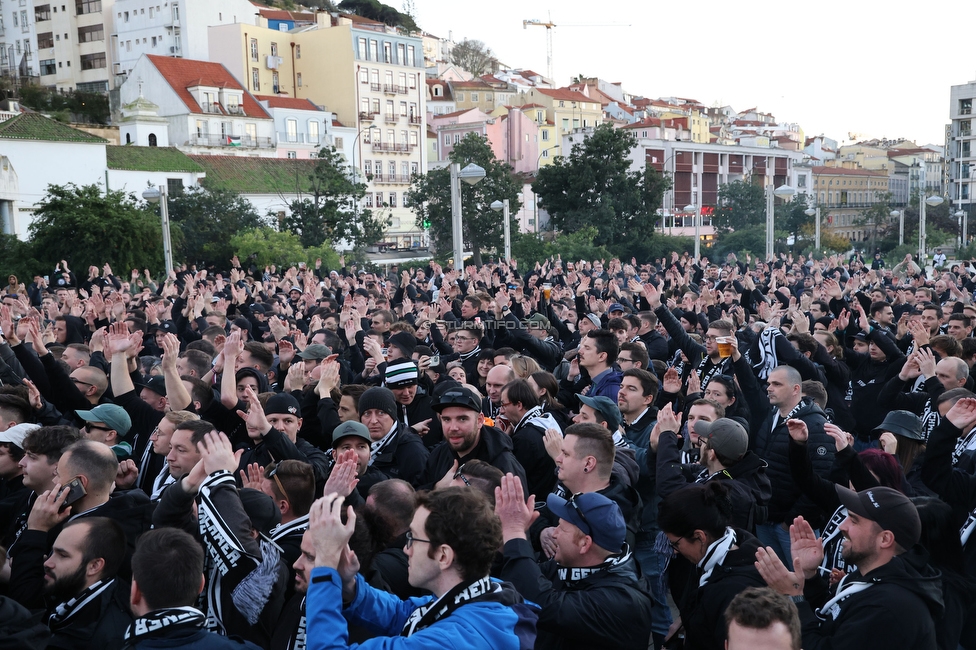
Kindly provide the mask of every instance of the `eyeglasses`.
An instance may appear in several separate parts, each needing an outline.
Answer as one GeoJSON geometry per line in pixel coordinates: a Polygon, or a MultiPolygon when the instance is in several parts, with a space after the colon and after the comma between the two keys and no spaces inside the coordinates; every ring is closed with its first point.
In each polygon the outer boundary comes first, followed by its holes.
{"type": "Polygon", "coordinates": [[[69,377],[70,381],[75,384],[79,384],[87,386],[93,386],[93,384],[86,382],[80,380],[73,377],[69,377]]]}
{"type": "Polygon", "coordinates": [[[583,523],[587,527],[587,531],[582,531],[588,535],[592,534],[592,530],[593,528],[586,518],[576,499],[582,493],[578,493],[573,495],[567,500],[567,504],[572,507],[583,523]]]}
{"type": "Polygon", "coordinates": [[[279,491],[289,503],[291,503],[291,499],[277,475],[279,470],[277,463],[273,463],[268,466],[266,473],[267,478],[273,479],[279,491]]]}
{"type": "Polygon", "coordinates": [[[463,474],[465,466],[462,464],[452,478],[455,480],[461,479],[466,487],[471,487],[471,484],[467,477],[463,474]]]}
{"type": "Polygon", "coordinates": [[[406,542],[404,546],[405,549],[410,549],[414,542],[433,543],[429,540],[414,537],[411,532],[408,531],[406,534],[406,542]]]}
{"type": "Polygon", "coordinates": [[[668,540],[668,543],[671,548],[674,552],[678,552],[678,547],[680,544],[682,538],[678,538],[678,539],[674,541],[668,540]]]}
{"type": "Polygon", "coordinates": [[[111,427],[101,426],[95,425],[90,422],[86,422],[83,428],[88,431],[95,429],[105,431],[110,431],[115,430],[111,427]]]}
{"type": "Polygon", "coordinates": [[[511,402],[507,402],[501,401],[499,404],[499,406],[506,407],[510,406],[513,404],[511,402]]]}
{"type": "Polygon", "coordinates": [[[618,355],[618,362],[622,362],[633,363],[634,361],[633,359],[620,357],[618,355]]]}

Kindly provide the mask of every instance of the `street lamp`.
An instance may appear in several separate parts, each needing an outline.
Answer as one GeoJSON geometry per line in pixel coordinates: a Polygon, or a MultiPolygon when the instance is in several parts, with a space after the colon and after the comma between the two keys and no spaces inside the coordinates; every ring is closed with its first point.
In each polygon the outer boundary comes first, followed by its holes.
{"type": "Polygon", "coordinates": [[[694,259],[697,261],[700,257],[700,224],[701,220],[700,215],[700,209],[695,205],[687,205],[684,209],[686,212],[691,211],[695,213],[694,222],[695,226],[694,259]]]}
{"type": "Polygon", "coordinates": [[[785,184],[772,190],[772,185],[767,187],[766,242],[766,261],[773,259],[774,241],[774,202],[775,196],[784,199],[796,195],[796,190],[790,186],[785,184]]]}
{"type": "Polygon", "coordinates": [[[926,249],[926,206],[932,207],[936,207],[944,202],[943,196],[934,195],[923,199],[920,203],[919,234],[919,258],[923,262],[919,265],[924,269],[924,260],[926,249]]]}
{"type": "Polygon", "coordinates": [[[899,218],[899,246],[902,246],[904,243],[904,211],[892,210],[889,215],[893,218],[899,218]]]}
{"type": "Polygon", "coordinates": [[[815,250],[819,252],[821,245],[821,223],[819,202],[814,207],[806,209],[804,213],[806,216],[815,218],[815,250]]]}
{"type": "Polygon", "coordinates": [[[961,237],[959,241],[959,248],[965,247],[966,243],[966,233],[963,224],[964,224],[963,217],[967,216],[963,210],[959,209],[954,214],[960,227],[960,233],[961,237]]]}
{"type": "Polygon", "coordinates": [[[159,203],[161,211],[163,241],[166,276],[168,278],[173,270],[172,249],[170,234],[170,227],[168,211],[168,197],[165,185],[161,185],[158,187],[150,186],[142,192],[143,199],[150,203],[159,203]]]}
{"type": "Polygon", "coordinates": [[[461,180],[470,185],[475,185],[485,177],[486,173],[482,167],[472,163],[461,169],[459,163],[451,163],[450,167],[453,245],[455,264],[454,268],[463,274],[463,238],[461,192],[461,180]]]}
{"type": "Polygon", "coordinates": [[[506,261],[511,260],[511,243],[510,220],[510,209],[509,198],[502,201],[495,200],[490,206],[494,212],[503,211],[504,252],[504,258],[506,261]]]}

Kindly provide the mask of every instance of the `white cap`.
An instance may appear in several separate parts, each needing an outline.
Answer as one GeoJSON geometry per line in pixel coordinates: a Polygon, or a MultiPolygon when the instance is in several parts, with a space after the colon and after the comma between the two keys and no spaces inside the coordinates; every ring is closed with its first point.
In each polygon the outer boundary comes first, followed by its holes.
{"type": "Polygon", "coordinates": [[[5,442],[13,444],[22,449],[24,440],[30,432],[40,428],[40,425],[31,423],[20,423],[0,433],[0,442],[5,442]]]}

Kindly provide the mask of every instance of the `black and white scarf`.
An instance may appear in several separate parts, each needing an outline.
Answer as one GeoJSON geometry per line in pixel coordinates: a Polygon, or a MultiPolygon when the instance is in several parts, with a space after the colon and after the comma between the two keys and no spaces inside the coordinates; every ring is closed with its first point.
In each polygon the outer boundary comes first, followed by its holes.
{"type": "Polygon", "coordinates": [[[89,607],[98,609],[98,602],[102,594],[113,585],[114,579],[99,580],[84,590],[75,597],[56,606],[48,619],[48,625],[52,631],[56,631],[66,626],[72,617],[89,607]]]}
{"type": "Polygon", "coordinates": [[[703,571],[699,581],[699,586],[704,587],[707,583],[713,572],[716,567],[721,566],[730,550],[735,545],[737,538],[734,529],[730,527],[726,527],[725,534],[714,542],[710,544],[703,557],[697,566],[703,571]]]}
{"type": "Polygon", "coordinates": [[[204,628],[206,617],[201,611],[192,607],[177,607],[152,611],[141,617],[135,619],[126,630],[124,638],[127,648],[132,648],[142,641],[167,635],[178,630],[198,630],[204,628]]]}
{"type": "Polygon", "coordinates": [[[307,638],[306,599],[303,597],[300,608],[301,614],[295,630],[289,638],[286,646],[286,650],[305,650],[307,638]]]}
{"type": "Polygon", "coordinates": [[[377,457],[386,451],[396,440],[399,429],[399,423],[395,422],[392,428],[384,437],[377,441],[371,442],[370,449],[370,458],[368,464],[370,466],[374,463],[377,457]]]}
{"type": "Polygon", "coordinates": [[[731,357],[720,360],[718,364],[714,363],[708,355],[702,357],[697,367],[697,371],[700,379],[700,388],[703,393],[708,384],[716,375],[727,374],[731,374],[730,366],[731,364],[731,357]]]}
{"type": "Polygon", "coordinates": [[[970,539],[974,531],[976,531],[976,508],[970,514],[960,530],[961,545],[965,546],[970,539]]]}
{"type": "Polygon", "coordinates": [[[467,361],[473,357],[477,357],[481,351],[480,344],[471,351],[467,353],[459,353],[459,361],[463,362],[467,361]]]}
{"type": "Polygon", "coordinates": [[[287,523],[282,523],[276,526],[271,532],[271,540],[277,543],[281,540],[289,536],[301,536],[308,528],[310,524],[309,515],[307,514],[287,523]]]}
{"type": "Polygon", "coordinates": [[[610,570],[615,567],[624,563],[631,559],[632,553],[631,549],[625,544],[621,553],[610,556],[600,564],[592,567],[569,567],[557,566],[557,574],[561,582],[569,588],[573,588],[577,583],[588,578],[593,575],[610,570]]]}
{"type": "Polygon", "coordinates": [[[953,466],[957,465],[961,457],[965,454],[976,449],[976,426],[971,431],[964,436],[960,437],[956,444],[952,454],[952,462],[953,466]]]}
{"type": "Polygon", "coordinates": [[[488,599],[501,593],[502,589],[501,583],[493,581],[487,576],[467,583],[461,582],[442,596],[414,610],[408,618],[401,632],[401,636],[408,637],[448,616],[462,606],[479,600],[488,599]]]}
{"type": "Polygon", "coordinates": [[[774,407],[772,417],[772,422],[770,432],[771,433],[776,430],[780,423],[784,423],[793,418],[801,409],[804,405],[803,398],[789,411],[785,417],[781,416],[779,408],[774,407]]]}
{"type": "Polygon", "coordinates": [[[824,550],[824,558],[818,568],[818,572],[825,579],[829,579],[832,569],[839,569],[849,573],[857,568],[847,563],[842,555],[843,545],[843,536],[839,528],[842,523],[848,518],[848,512],[845,506],[839,506],[823,529],[820,537],[824,550]]]}
{"type": "Polygon", "coordinates": [[[767,379],[771,371],[779,365],[776,349],[776,336],[784,336],[781,330],[777,327],[768,326],[759,334],[759,358],[753,364],[753,369],[759,378],[763,380],[767,379]]]}
{"type": "Polygon", "coordinates": [[[854,574],[848,574],[842,578],[838,584],[836,593],[834,597],[826,602],[816,613],[821,620],[827,620],[828,616],[836,621],[841,612],[841,605],[844,600],[872,586],[873,582],[860,580],[855,580],[848,582],[848,578],[854,574]]]}
{"type": "Polygon", "coordinates": [[[161,498],[162,493],[165,488],[174,483],[175,483],[176,479],[170,472],[168,463],[165,463],[162,469],[153,482],[152,487],[152,492],[150,495],[150,500],[157,503],[161,498]]]}

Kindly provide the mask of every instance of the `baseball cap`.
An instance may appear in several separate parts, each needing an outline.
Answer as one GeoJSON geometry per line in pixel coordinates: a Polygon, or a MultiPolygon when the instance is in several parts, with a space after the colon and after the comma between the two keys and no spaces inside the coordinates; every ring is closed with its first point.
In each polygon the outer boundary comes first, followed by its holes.
{"type": "Polygon", "coordinates": [[[595,327],[600,328],[602,327],[602,323],[598,315],[591,313],[587,313],[584,317],[590,321],[595,327]]]}
{"type": "Polygon", "coordinates": [[[694,430],[700,438],[706,440],[710,449],[728,459],[739,460],[748,450],[749,439],[746,431],[740,423],[728,418],[721,418],[712,422],[708,422],[700,420],[695,423],[694,430]]]}
{"type": "Polygon", "coordinates": [[[882,423],[872,431],[875,433],[881,433],[887,431],[913,440],[924,441],[924,437],[922,431],[922,424],[920,418],[913,413],[903,410],[896,410],[888,413],[882,423]]]}
{"type": "Polygon", "coordinates": [[[584,404],[592,408],[603,416],[607,423],[607,428],[612,432],[618,430],[622,417],[618,405],[614,401],[607,397],[603,396],[593,396],[593,397],[577,394],[577,398],[584,404]]]}
{"type": "Polygon", "coordinates": [[[842,505],[855,514],[875,522],[883,529],[892,532],[898,545],[907,550],[913,547],[919,541],[921,533],[921,522],[915,505],[902,493],[888,487],[877,487],[857,492],[836,484],[837,495],[842,505]]]}
{"type": "Polygon", "coordinates": [[[625,312],[626,310],[622,304],[618,303],[612,303],[608,308],[607,312],[610,313],[618,311],[621,312],[625,312]]]}
{"type": "Polygon", "coordinates": [[[23,443],[28,434],[36,429],[40,428],[41,425],[30,423],[22,423],[13,426],[0,433],[0,442],[12,444],[23,450],[23,443]]]}
{"type": "Polygon", "coordinates": [[[348,421],[341,424],[334,429],[332,437],[332,444],[334,448],[340,439],[350,436],[357,436],[371,443],[372,441],[367,427],[360,422],[356,421],[348,421]]]}
{"type": "Polygon", "coordinates": [[[534,313],[522,321],[525,325],[534,324],[539,324],[535,327],[541,326],[543,328],[548,330],[551,326],[550,320],[543,315],[539,313],[534,313]]]}
{"type": "Polygon", "coordinates": [[[146,388],[159,395],[165,397],[167,393],[165,383],[164,377],[160,376],[154,376],[148,378],[144,381],[137,384],[140,388],[146,388]]]}
{"type": "Polygon", "coordinates": [[[264,408],[266,415],[276,414],[295,415],[300,417],[300,405],[297,399],[289,393],[278,393],[269,398],[264,408]]]}
{"type": "Polygon", "coordinates": [[[613,553],[621,552],[626,534],[626,526],[619,506],[613,501],[601,494],[594,492],[575,494],[568,499],[564,499],[555,494],[549,494],[546,502],[550,511],[558,517],[567,521],[592,538],[594,543],[604,549],[613,553]]]}
{"type": "Polygon", "coordinates": [[[437,397],[437,401],[430,407],[439,414],[443,409],[453,406],[457,406],[470,409],[477,412],[481,412],[482,404],[468,389],[458,386],[442,393],[437,397]]]}
{"type": "Polygon", "coordinates": [[[327,346],[320,344],[313,344],[307,346],[303,351],[297,354],[298,357],[304,360],[321,360],[326,358],[332,354],[332,350],[327,346]]]}
{"type": "Polygon", "coordinates": [[[417,365],[412,361],[402,361],[393,363],[387,365],[385,373],[385,383],[387,387],[395,387],[399,388],[414,385],[418,383],[419,373],[417,365]]]}
{"type": "Polygon", "coordinates": [[[117,432],[119,437],[124,437],[128,432],[131,427],[131,419],[127,412],[121,407],[115,404],[110,404],[101,404],[90,410],[82,410],[76,411],[76,415],[87,422],[102,422],[117,432]]]}

